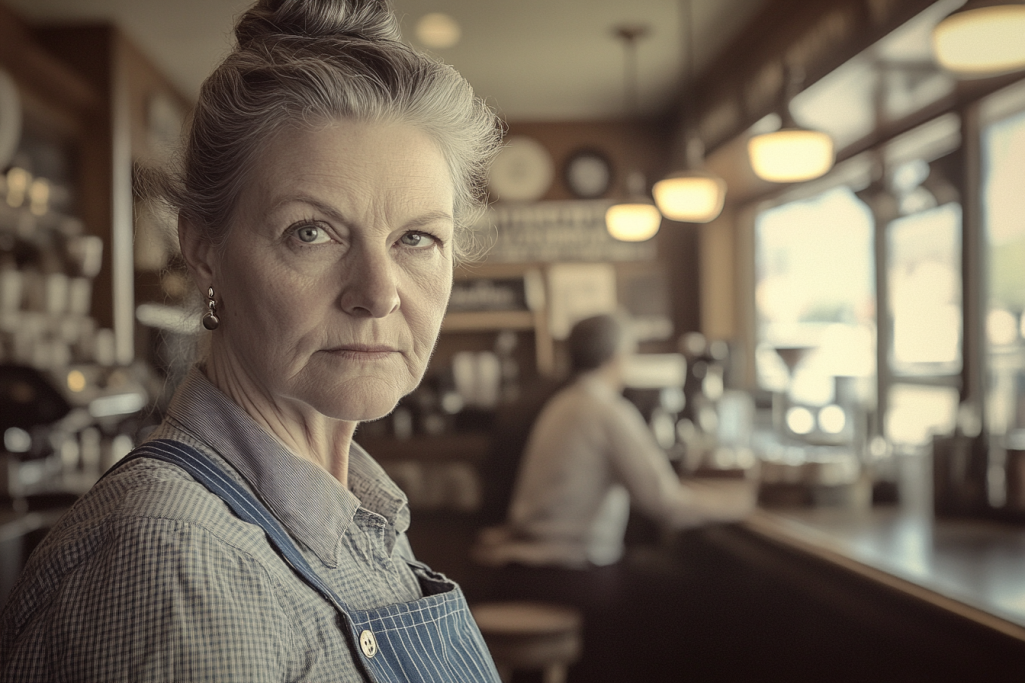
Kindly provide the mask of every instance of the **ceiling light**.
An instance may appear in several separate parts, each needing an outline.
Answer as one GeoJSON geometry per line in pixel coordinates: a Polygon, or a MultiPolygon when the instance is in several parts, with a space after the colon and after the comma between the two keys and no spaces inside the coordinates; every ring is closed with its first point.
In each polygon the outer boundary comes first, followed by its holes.
{"type": "Polygon", "coordinates": [[[936,26],[932,35],[933,52],[937,61],[944,69],[963,77],[979,77],[990,76],[1025,68],[1025,4],[1002,2],[970,2],[962,9],[949,15],[936,26]]]}
{"type": "Polygon", "coordinates": [[[725,201],[726,185],[724,179],[702,170],[682,170],[673,173],[662,180],[655,183],[653,190],[654,199],[663,216],[675,221],[695,223],[705,223],[715,219],[721,212],[725,201]]]}
{"type": "MultiPolygon", "coordinates": [[[[695,223],[706,223],[718,217],[722,210],[727,187],[724,180],[702,169],[704,162],[704,145],[697,136],[691,135],[687,140],[685,169],[674,172],[653,186],[654,199],[661,213],[668,218],[675,221],[695,223]]],[[[690,0],[682,0],[681,13],[687,24],[685,31],[688,54],[685,60],[688,74],[687,82],[693,87],[694,79],[693,69],[695,58],[693,53],[694,37],[690,0]]],[[[690,127],[689,111],[684,114],[684,125],[690,127]]]]}
{"type": "Polygon", "coordinates": [[[806,181],[822,176],[831,169],[834,159],[834,152],[832,139],[827,133],[795,127],[753,136],[748,142],[748,149],[751,165],[756,175],[766,181],[782,183],[806,181]]]}
{"type": "Polygon", "coordinates": [[[606,211],[606,224],[609,234],[617,240],[635,242],[648,240],[658,232],[662,217],[657,207],[649,202],[639,200],[615,204],[606,211]]]}
{"type": "Polygon", "coordinates": [[[790,110],[790,103],[800,90],[805,75],[800,67],[790,64],[784,64],[784,84],[780,94],[779,114],[782,127],[778,130],[754,135],[748,141],[748,154],[752,169],[758,177],[769,182],[788,183],[811,180],[822,176],[832,168],[834,161],[834,147],[832,137],[825,132],[806,129],[796,124],[790,110]]]}
{"type": "MultiPolygon", "coordinates": [[[[626,176],[626,199],[610,207],[606,212],[606,226],[610,235],[617,240],[635,242],[648,240],[658,232],[662,218],[661,214],[645,193],[646,185],[644,174],[634,169],[626,176]]],[[[626,104],[630,115],[636,115],[636,40],[649,32],[646,26],[636,25],[624,25],[616,28],[616,35],[624,42],[626,104]]]]}
{"type": "Polygon", "coordinates": [[[415,31],[418,39],[425,47],[436,49],[446,49],[455,46],[461,38],[461,30],[459,25],[451,16],[441,13],[429,13],[420,18],[416,25],[415,31]]]}

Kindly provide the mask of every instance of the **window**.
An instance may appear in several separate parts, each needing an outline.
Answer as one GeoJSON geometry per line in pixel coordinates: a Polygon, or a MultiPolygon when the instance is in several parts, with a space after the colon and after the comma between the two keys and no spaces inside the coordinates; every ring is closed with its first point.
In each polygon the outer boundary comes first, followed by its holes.
{"type": "Polygon", "coordinates": [[[960,117],[948,113],[889,141],[874,153],[880,171],[877,183],[869,184],[866,175],[834,173],[834,182],[843,183],[808,198],[786,202],[761,212],[756,219],[756,292],[757,335],[756,362],[759,384],[765,389],[786,394],[789,403],[810,410],[794,413],[796,427],[783,420],[791,434],[808,435],[815,409],[845,399],[869,414],[868,435],[881,434],[901,452],[916,452],[931,442],[933,435],[953,432],[957,418],[963,362],[962,211],[956,181],[959,171],[960,117]],[[885,372],[878,376],[878,360],[884,361],[885,372]]]}
{"type": "Polygon", "coordinates": [[[928,375],[958,373],[961,368],[962,297],[961,288],[961,206],[955,203],[948,204],[914,213],[891,222],[887,228],[889,260],[889,308],[892,319],[892,338],[890,350],[890,365],[897,375],[928,375]]]}
{"type": "Polygon", "coordinates": [[[789,202],[762,212],[756,220],[756,263],[757,275],[755,299],[758,321],[757,368],[760,386],[775,391],[787,390],[794,402],[822,406],[835,400],[836,377],[874,378],[875,368],[875,300],[873,250],[874,221],[870,209],[846,186],[827,191],[809,199],[789,202]]]}
{"type": "MultiPolygon", "coordinates": [[[[1025,435],[1025,191],[1025,90],[1021,86],[1007,93],[1017,101],[1016,111],[998,113],[982,130],[982,155],[984,252],[987,304],[985,313],[986,371],[987,390],[986,411],[987,426],[995,446],[1001,449],[1006,445],[1021,449],[1025,443],[1020,443],[1025,435]]],[[[1008,98],[994,97],[990,111],[997,108],[1008,98]]]]}

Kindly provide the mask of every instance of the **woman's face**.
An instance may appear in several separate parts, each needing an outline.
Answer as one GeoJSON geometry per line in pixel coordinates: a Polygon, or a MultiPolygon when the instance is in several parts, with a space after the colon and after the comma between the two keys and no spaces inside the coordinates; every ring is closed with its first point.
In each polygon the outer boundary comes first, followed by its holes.
{"type": "Polygon", "coordinates": [[[242,194],[237,217],[224,245],[212,252],[212,276],[221,324],[215,335],[212,359],[225,358],[234,372],[242,372],[250,389],[275,402],[293,402],[300,411],[307,406],[328,417],[352,421],[375,419],[390,412],[400,398],[414,389],[422,378],[438,334],[451,290],[454,189],[441,149],[427,135],[404,123],[368,123],[340,120],[312,131],[289,131],[275,138],[260,156],[250,184],[242,194]]]}

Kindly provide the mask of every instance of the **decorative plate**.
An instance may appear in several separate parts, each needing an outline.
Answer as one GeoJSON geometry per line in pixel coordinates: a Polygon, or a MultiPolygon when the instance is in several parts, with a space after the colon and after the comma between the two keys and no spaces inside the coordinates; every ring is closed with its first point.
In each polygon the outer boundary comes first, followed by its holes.
{"type": "Polygon", "coordinates": [[[550,155],[545,147],[535,139],[525,136],[512,136],[507,139],[505,144],[493,163],[489,178],[489,189],[496,199],[504,201],[536,201],[546,194],[554,178],[554,164],[550,155]]]}

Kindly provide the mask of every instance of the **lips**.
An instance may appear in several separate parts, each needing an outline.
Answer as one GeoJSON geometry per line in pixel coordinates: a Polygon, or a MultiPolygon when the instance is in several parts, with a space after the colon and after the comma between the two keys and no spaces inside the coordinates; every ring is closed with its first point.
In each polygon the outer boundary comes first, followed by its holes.
{"type": "Polygon", "coordinates": [[[394,354],[399,353],[398,349],[389,345],[375,344],[347,344],[333,348],[326,349],[325,352],[338,357],[362,360],[369,360],[382,359],[394,354]]]}
{"type": "Polygon", "coordinates": [[[376,353],[393,353],[399,351],[395,348],[387,345],[357,344],[347,344],[333,348],[328,350],[332,352],[376,353]]]}

